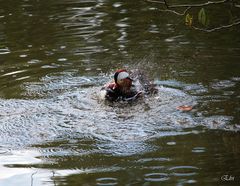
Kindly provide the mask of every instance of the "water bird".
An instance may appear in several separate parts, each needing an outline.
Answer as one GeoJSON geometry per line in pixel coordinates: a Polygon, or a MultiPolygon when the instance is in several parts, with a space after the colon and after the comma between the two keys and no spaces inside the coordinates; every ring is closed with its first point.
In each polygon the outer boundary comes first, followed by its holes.
{"type": "Polygon", "coordinates": [[[106,100],[113,101],[119,101],[121,100],[126,101],[130,101],[135,100],[141,97],[145,94],[150,92],[151,91],[156,93],[158,91],[157,90],[153,84],[151,84],[147,77],[143,78],[143,73],[138,70],[131,74],[135,76],[135,80],[133,80],[127,70],[123,69],[120,69],[115,72],[114,77],[114,81],[111,82],[106,84],[101,90],[102,98],[103,96],[106,100]],[[132,83],[135,81],[137,84],[132,83]]]}

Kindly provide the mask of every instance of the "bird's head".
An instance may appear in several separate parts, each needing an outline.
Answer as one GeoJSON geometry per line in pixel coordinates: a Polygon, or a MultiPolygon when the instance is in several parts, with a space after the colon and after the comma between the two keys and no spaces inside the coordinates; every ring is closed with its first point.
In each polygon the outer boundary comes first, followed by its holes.
{"type": "Polygon", "coordinates": [[[130,88],[132,85],[132,81],[133,81],[130,77],[128,72],[124,69],[119,69],[121,70],[117,70],[114,75],[114,80],[117,85],[121,87],[130,88]]]}

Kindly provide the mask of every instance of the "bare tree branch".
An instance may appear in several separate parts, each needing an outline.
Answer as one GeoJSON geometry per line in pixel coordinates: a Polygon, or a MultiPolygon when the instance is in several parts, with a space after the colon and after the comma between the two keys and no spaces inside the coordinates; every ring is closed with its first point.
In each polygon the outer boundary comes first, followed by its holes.
{"type": "Polygon", "coordinates": [[[207,32],[212,32],[217,31],[223,29],[229,28],[237,25],[240,25],[240,21],[237,21],[233,23],[228,25],[224,25],[210,29],[206,29],[200,28],[193,26],[190,27],[196,30],[207,32]]]}
{"type": "Polygon", "coordinates": [[[179,12],[174,10],[168,9],[161,9],[158,11],[164,12],[168,12],[173,13],[179,16],[184,16],[188,10],[189,10],[193,7],[187,7],[183,12],[179,12]]]}
{"type": "Polygon", "coordinates": [[[195,4],[184,4],[180,5],[182,4],[178,5],[173,5],[167,7],[172,8],[189,7],[200,7],[212,5],[218,4],[222,4],[231,0],[222,0],[220,1],[209,1],[205,3],[195,4]]]}
{"type": "MultiPolygon", "coordinates": [[[[166,1],[168,0],[146,0],[147,2],[156,3],[160,4],[165,6],[165,9],[160,9],[159,11],[165,12],[169,12],[175,14],[179,16],[183,16],[187,15],[188,11],[193,8],[197,8],[212,5],[218,5],[226,3],[232,3],[232,6],[236,8],[240,8],[240,5],[235,2],[236,1],[230,0],[226,0],[212,1],[208,1],[204,3],[196,4],[177,4],[171,5],[166,1]],[[181,12],[176,10],[176,9],[180,9],[178,8],[184,8],[186,9],[181,12]]],[[[198,30],[206,32],[212,32],[217,31],[223,29],[229,28],[235,26],[240,25],[240,21],[239,19],[234,21],[232,24],[224,25],[217,27],[209,29],[200,28],[195,26],[191,23],[190,27],[196,30],[198,30]]]]}
{"type": "Polygon", "coordinates": [[[150,0],[146,0],[149,2],[163,4],[168,8],[177,8],[192,7],[200,7],[207,6],[215,4],[222,4],[226,2],[230,1],[232,0],[227,0],[213,1],[209,1],[204,3],[196,4],[184,4],[174,5],[170,5],[165,1],[167,0],[162,1],[150,0]]]}
{"type": "Polygon", "coordinates": [[[168,9],[169,8],[168,4],[166,0],[164,0],[165,5],[168,9]]]}

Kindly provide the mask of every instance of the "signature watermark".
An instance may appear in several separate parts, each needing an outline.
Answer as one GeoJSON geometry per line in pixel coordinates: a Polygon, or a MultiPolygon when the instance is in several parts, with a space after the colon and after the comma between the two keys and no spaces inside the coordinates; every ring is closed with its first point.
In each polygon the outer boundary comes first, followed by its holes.
{"type": "Polygon", "coordinates": [[[222,175],[221,178],[222,181],[235,181],[235,176],[228,174],[224,174],[226,175],[222,175]]]}

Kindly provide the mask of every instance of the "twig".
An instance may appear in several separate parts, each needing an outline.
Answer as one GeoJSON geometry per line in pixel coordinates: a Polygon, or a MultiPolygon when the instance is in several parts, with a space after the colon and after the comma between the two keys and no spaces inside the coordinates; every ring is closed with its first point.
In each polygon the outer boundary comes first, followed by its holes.
{"type": "Polygon", "coordinates": [[[233,23],[228,25],[224,25],[214,28],[210,29],[206,29],[195,27],[196,26],[191,26],[193,29],[206,32],[210,33],[211,32],[217,31],[223,29],[229,28],[237,25],[240,25],[240,21],[237,21],[233,23]]]}
{"type": "MultiPolygon", "coordinates": [[[[231,0],[225,0],[213,1],[209,1],[204,3],[196,4],[181,4],[169,5],[167,2],[167,0],[163,0],[159,1],[155,0],[146,0],[146,1],[154,3],[158,3],[164,5],[165,5],[166,9],[161,9],[158,11],[166,12],[170,12],[175,14],[179,16],[184,16],[191,8],[202,7],[212,5],[222,4],[228,2],[234,2],[231,0]],[[182,12],[177,11],[175,10],[179,8],[184,8],[186,9],[182,12]]],[[[206,29],[197,27],[192,25],[191,27],[196,30],[207,32],[212,32],[217,31],[223,29],[229,28],[238,25],[240,25],[240,21],[238,20],[237,20],[231,24],[227,25],[225,25],[217,27],[210,29],[206,29]]],[[[233,3],[233,6],[236,8],[240,8],[240,5],[235,3],[233,3]]]]}
{"type": "Polygon", "coordinates": [[[152,0],[148,0],[146,1],[156,3],[163,4],[168,8],[176,8],[191,7],[199,7],[208,6],[214,4],[222,4],[229,1],[231,0],[227,0],[213,1],[209,1],[205,3],[195,4],[186,4],[172,5],[168,5],[166,1],[167,0],[161,1],[152,0]]]}
{"type": "Polygon", "coordinates": [[[200,7],[212,5],[218,4],[222,4],[231,0],[222,0],[220,1],[209,1],[205,3],[195,4],[191,4],[193,5],[189,4],[176,5],[172,5],[168,7],[171,8],[175,8],[186,7],[190,7],[188,6],[193,7],[200,7]]]}
{"type": "Polygon", "coordinates": [[[189,7],[185,9],[182,13],[174,10],[166,9],[161,9],[158,11],[166,12],[170,12],[180,16],[184,16],[188,10],[189,10],[193,7],[189,7]]]}
{"type": "Polygon", "coordinates": [[[164,0],[164,3],[167,8],[169,8],[168,3],[167,4],[166,0],[164,0]]]}

